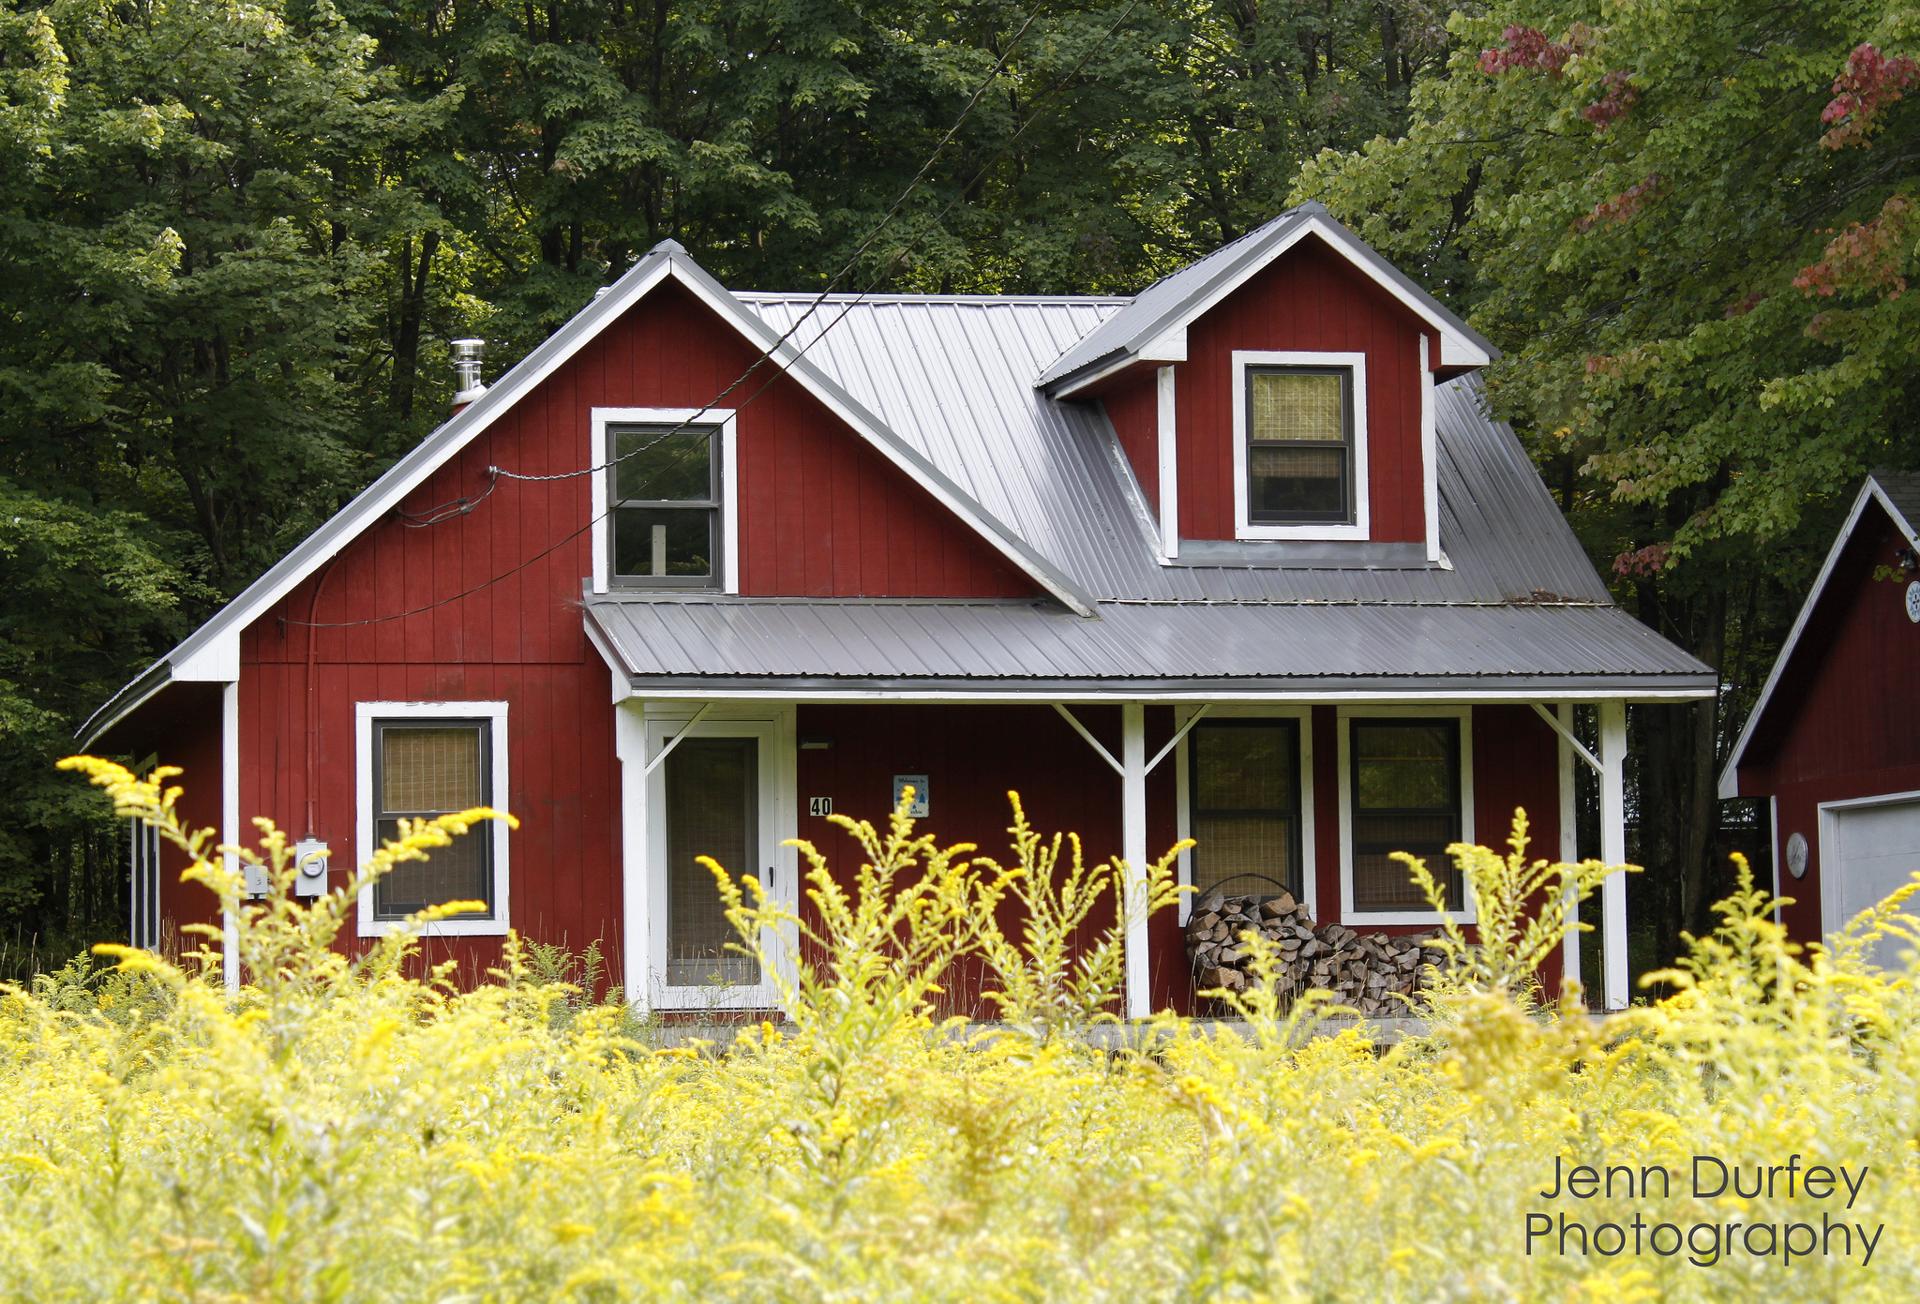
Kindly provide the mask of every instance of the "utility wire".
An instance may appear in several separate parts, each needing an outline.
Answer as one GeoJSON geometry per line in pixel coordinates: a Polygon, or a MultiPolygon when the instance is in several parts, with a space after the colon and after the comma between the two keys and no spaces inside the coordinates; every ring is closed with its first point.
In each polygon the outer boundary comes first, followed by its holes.
{"type": "MultiPolygon", "coordinates": [[[[1104,48],[1138,6],[1140,0],[1129,0],[1119,15],[1096,42],[1090,45],[1070,69],[1029,102],[1030,115],[1005,141],[1001,143],[975,173],[934,216],[929,231],[938,225],[1039,118],[1038,109],[1078,75],[1096,52],[1104,48]]],[[[403,611],[351,621],[319,622],[283,619],[282,624],[318,629],[367,626],[424,614],[474,595],[510,578],[580,538],[608,517],[614,509],[610,506],[558,540],[497,575],[444,598],[403,611]]],[[[891,274],[900,262],[917,249],[924,237],[925,232],[894,254],[877,275],[861,290],[847,298],[839,313],[824,325],[814,337],[794,351],[794,361],[821,339],[891,274]]],[[[690,424],[694,417],[662,432],[645,444],[605,463],[580,470],[546,476],[526,476],[513,474],[496,467],[489,467],[490,481],[488,488],[474,498],[474,506],[490,495],[501,476],[532,481],[575,478],[613,465],[646,450],[690,424]]],[[[773,346],[764,352],[737,378],[699,412],[705,412],[749,379],[799,328],[829,297],[832,286],[851,269],[851,264],[838,274],[773,346]]],[[[788,372],[781,366],[737,406],[744,409],[788,372]]],[[[1030,16],[997,65],[993,77],[1003,68],[1018,39],[1033,22],[1030,16]]],[[[969,110],[985,88],[984,84],[969,104],[969,110]]],[[[913,183],[918,184],[927,171],[924,167],[913,183]]],[[[450,514],[465,514],[470,507],[450,514]]],[[[941,146],[953,136],[951,129],[941,146]]],[[[872,243],[870,237],[861,248],[872,243]]],[[[886,221],[893,220],[891,211],[886,221]]]]}

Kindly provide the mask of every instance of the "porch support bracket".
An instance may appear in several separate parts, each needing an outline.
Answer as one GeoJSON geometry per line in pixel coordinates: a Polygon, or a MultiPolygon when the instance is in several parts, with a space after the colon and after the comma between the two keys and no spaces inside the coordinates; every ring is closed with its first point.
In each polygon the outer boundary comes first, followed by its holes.
{"type": "Polygon", "coordinates": [[[1055,701],[1054,708],[1061,716],[1117,774],[1125,776],[1125,770],[1122,764],[1084,725],[1064,704],[1055,701]]]}
{"type": "Polygon", "coordinates": [[[710,710],[714,703],[710,701],[702,704],[680,729],[666,739],[660,751],[645,763],[644,773],[649,776],[663,763],[672,752],[710,710]]]}
{"type": "Polygon", "coordinates": [[[1535,701],[1530,703],[1533,709],[1571,748],[1576,756],[1582,760],[1598,775],[1605,771],[1601,761],[1576,737],[1567,724],[1540,702],[1535,701]]]}

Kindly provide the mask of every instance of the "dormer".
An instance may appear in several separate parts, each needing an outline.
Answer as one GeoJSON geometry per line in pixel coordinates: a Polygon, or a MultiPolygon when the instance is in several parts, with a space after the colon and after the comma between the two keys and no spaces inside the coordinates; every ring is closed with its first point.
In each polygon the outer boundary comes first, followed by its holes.
{"type": "Polygon", "coordinates": [[[1314,204],[1302,205],[1149,287],[1066,352],[1037,382],[1049,397],[1102,403],[1158,523],[1163,561],[1179,563],[1284,564],[1303,559],[1440,563],[1433,385],[1487,364],[1498,354],[1487,341],[1314,204]]]}

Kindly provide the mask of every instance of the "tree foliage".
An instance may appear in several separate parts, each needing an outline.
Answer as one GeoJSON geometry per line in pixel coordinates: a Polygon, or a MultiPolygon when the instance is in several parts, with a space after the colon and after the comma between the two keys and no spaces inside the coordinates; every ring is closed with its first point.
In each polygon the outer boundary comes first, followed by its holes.
{"type": "Polygon", "coordinates": [[[102,830],[46,768],[84,714],[286,550],[438,422],[451,392],[444,341],[482,334],[502,359],[528,350],[655,242],[674,237],[730,285],[783,289],[819,287],[851,259],[848,286],[933,290],[1128,290],[1272,214],[1303,157],[1399,130],[1412,80],[1436,61],[1445,37],[1429,0],[1336,0],[1310,9],[1170,0],[933,6],[897,0],[654,0],[650,3],[349,0],[0,0],[0,608],[0,781],[26,801],[22,827],[0,838],[0,936],[111,930],[115,914],[98,900],[77,911],[78,878],[116,879],[102,830]],[[854,256],[930,158],[925,175],[870,248],[854,256]]]}
{"type": "Polygon", "coordinates": [[[1647,877],[1635,890],[1683,898],[1647,901],[1670,929],[1707,924],[1709,847],[1718,816],[1713,774],[1765,674],[1845,497],[1871,465],[1920,465],[1920,297],[1907,292],[1920,244],[1920,103],[1913,55],[1920,52],[1920,10],[1905,0],[1613,4],[1519,0],[1453,15],[1447,70],[1416,85],[1409,130],[1345,154],[1325,152],[1301,171],[1295,194],[1321,198],[1391,258],[1447,292],[1507,353],[1488,375],[1496,412],[1513,421],[1594,551],[1642,619],[1722,670],[1732,690],[1724,706],[1639,711],[1641,858],[1682,873],[1647,877]]]}

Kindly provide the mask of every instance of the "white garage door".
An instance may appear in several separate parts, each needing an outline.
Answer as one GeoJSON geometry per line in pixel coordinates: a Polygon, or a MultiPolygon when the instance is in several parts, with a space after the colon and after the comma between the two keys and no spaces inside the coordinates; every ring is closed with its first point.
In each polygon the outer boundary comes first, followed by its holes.
{"type": "MultiPolygon", "coordinates": [[[[1822,811],[1821,868],[1826,927],[1833,930],[1907,883],[1920,864],[1920,798],[1907,793],[1898,799],[1832,806],[1822,811]]],[[[1883,965],[1898,964],[1905,943],[1883,942],[1874,956],[1883,965]]],[[[1909,913],[1920,913],[1920,901],[1909,899],[1909,913]]]]}

